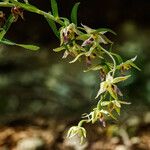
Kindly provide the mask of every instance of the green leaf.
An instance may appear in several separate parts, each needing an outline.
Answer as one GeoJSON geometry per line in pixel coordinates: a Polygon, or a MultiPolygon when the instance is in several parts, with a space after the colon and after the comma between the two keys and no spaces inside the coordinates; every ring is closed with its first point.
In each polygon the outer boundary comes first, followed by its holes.
{"type": "Polygon", "coordinates": [[[7,20],[0,33],[0,39],[1,41],[9,29],[14,20],[14,16],[12,15],[10,15],[7,20]]]}
{"type": "Polygon", "coordinates": [[[58,6],[56,0],[51,0],[51,4],[52,12],[54,16],[54,17],[58,17],[58,6]]]}
{"type": "Polygon", "coordinates": [[[45,18],[47,21],[49,25],[53,31],[57,38],[58,37],[59,39],[59,31],[57,29],[56,23],[52,20],[49,19],[45,17],[45,18]]]}
{"type": "Polygon", "coordinates": [[[15,45],[26,49],[35,51],[39,50],[40,47],[33,45],[20,44],[17,44],[15,45]]]}
{"type": "Polygon", "coordinates": [[[34,45],[30,45],[20,44],[15,43],[3,38],[0,42],[2,44],[10,45],[14,46],[18,46],[23,48],[35,51],[39,49],[39,47],[34,45]]]}
{"type": "Polygon", "coordinates": [[[77,26],[77,13],[80,2],[79,2],[75,4],[72,9],[71,15],[71,19],[72,23],[76,24],[77,26]]]}

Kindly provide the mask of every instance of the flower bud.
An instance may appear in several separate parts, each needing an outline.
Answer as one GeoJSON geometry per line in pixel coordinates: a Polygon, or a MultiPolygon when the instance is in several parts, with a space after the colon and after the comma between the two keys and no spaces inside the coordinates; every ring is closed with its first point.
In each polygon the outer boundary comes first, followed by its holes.
{"type": "Polygon", "coordinates": [[[15,20],[16,22],[19,16],[23,19],[24,19],[23,12],[24,11],[20,8],[15,6],[16,7],[12,7],[11,12],[15,18],[15,20]]]}

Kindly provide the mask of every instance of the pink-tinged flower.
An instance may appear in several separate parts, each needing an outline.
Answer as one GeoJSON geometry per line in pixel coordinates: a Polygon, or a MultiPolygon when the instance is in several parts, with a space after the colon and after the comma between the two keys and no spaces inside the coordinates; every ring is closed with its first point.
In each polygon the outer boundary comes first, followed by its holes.
{"type": "Polygon", "coordinates": [[[68,26],[64,27],[61,28],[60,33],[60,45],[67,44],[69,41],[74,39],[76,34],[77,36],[79,33],[77,29],[75,24],[73,23],[69,24],[68,26]]]}
{"type": "Polygon", "coordinates": [[[108,91],[111,96],[115,99],[117,99],[117,95],[118,93],[121,97],[122,95],[122,94],[118,87],[115,85],[117,83],[125,80],[129,78],[130,76],[131,75],[119,77],[113,78],[110,74],[109,72],[106,76],[106,80],[102,82],[101,82],[99,91],[98,92],[96,98],[97,98],[103,93],[107,91],[108,91]]]}
{"type": "Polygon", "coordinates": [[[12,14],[15,18],[14,22],[15,20],[16,22],[19,16],[23,19],[24,19],[23,12],[23,10],[19,7],[15,7],[17,6],[13,7],[12,6],[11,12],[12,14]]]}
{"type": "Polygon", "coordinates": [[[134,64],[135,59],[136,61],[137,56],[135,56],[135,57],[131,59],[124,62],[117,66],[117,69],[119,69],[123,72],[130,69],[131,67],[135,68],[140,71],[141,69],[134,64]]]}

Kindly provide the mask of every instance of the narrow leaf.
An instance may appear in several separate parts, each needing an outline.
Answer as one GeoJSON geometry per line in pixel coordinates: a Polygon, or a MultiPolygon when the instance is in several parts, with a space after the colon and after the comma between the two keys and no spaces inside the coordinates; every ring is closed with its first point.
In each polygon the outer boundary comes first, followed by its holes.
{"type": "Polygon", "coordinates": [[[58,37],[59,39],[59,33],[57,29],[56,23],[52,20],[49,19],[45,17],[45,18],[47,21],[49,25],[53,31],[57,38],[58,37]]]}
{"type": "Polygon", "coordinates": [[[71,15],[71,19],[72,23],[76,24],[77,26],[77,15],[78,9],[80,2],[79,2],[75,4],[72,9],[71,15]]]}
{"type": "Polygon", "coordinates": [[[0,33],[0,40],[2,40],[2,39],[5,35],[9,29],[14,20],[14,19],[13,15],[10,15],[7,20],[0,33]]]}
{"type": "Polygon", "coordinates": [[[31,45],[19,44],[12,42],[6,39],[2,39],[0,42],[2,44],[10,45],[14,46],[18,46],[26,49],[33,50],[35,51],[39,49],[39,47],[34,45],[31,45]]]}
{"type": "Polygon", "coordinates": [[[34,51],[39,50],[40,47],[33,45],[20,44],[17,44],[15,45],[29,50],[33,50],[34,51]]]}
{"type": "Polygon", "coordinates": [[[52,12],[54,16],[54,17],[58,17],[58,8],[56,0],[51,0],[51,4],[52,12]]]}

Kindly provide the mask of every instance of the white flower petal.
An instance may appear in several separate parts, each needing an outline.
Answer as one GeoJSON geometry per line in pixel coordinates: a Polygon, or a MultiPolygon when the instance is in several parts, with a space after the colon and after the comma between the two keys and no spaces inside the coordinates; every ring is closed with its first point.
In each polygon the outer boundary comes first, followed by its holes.
{"type": "Polygon", "coordinates": [[[100,84],[100,88],[98,92],[96,97],[94,98],[97,98],[103,93],[106,91],[106,87],[105,89],[106,85],[105,87],[106,83],[107,82],[103,82],[100,84]]]}

